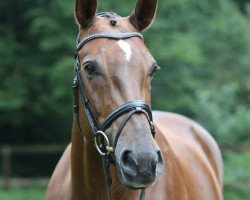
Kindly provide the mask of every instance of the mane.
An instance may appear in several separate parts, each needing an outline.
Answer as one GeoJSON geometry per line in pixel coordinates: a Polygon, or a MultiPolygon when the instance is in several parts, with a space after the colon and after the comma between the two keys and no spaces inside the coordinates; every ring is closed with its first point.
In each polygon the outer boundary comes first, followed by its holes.
{"type": "Polygon", "coordinates": [[[108,18],[108,19],[113,18],[121,18],[121,16],[116,14],[117,13],[111,12],[99,12],[101,13],[97,13],[96,16],[108,18]]]}

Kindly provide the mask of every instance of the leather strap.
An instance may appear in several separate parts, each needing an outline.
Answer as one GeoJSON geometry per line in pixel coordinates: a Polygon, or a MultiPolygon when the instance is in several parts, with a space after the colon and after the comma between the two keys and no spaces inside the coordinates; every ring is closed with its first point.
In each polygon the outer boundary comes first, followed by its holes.
{"type": "Polygon", "coordinates": [[[135,101],[130,101],[127,103],[126,103],[119,107],[107,116],[103,123],[102,122],[101,129],[103,131],[105,131],[112,123],[114,121],[119,117],[124,114],[132,110],[136,110],[140,111],[141,110],[145,110],[147,113],[149,117],[150,121],[152,121],[152,115],[150,107],[143,101],[139,100],[133,100],[135,101]]]}
{"type": "MultiPolygon", "coordinates": [[[[96,138],[97,136],[97,132],[100,131],[104,132],[116,119],[125,114],[128,113],[121,123],[117,131],[113,146],[115,148],[117,144],[119,138],[123,129],[133,114],[138,113],[143,113],[146,117],[149,123],[153,137],[155,133],[151,109],[144,101],[140,100],[136,100],[128,102],[119,107],[109,114],[100,126],[91,108],[87,93],[85,89],[81,74],[80,67],[80,62],[78,57],[78,53],[81,48],[88,42],[95,39],[101,38],[116,39],[114,40],[127,39],[133,37],[138,37],[143,40],[143,36],[137,32],[128,32],[126,33],[95,33],[88,36],[81,40],[80,39],[80,34],[78,34],[76,45],[75,58],[76,60],[75,64],[75,68],[76,76],[73,82],[73,88],[74,104],[73,108],[76,115],[78,128],[83,138],[83,133],[80,126],[78,112],[79,112],[78,93],[78,86],[80,90],[80,95],[89,124],[93,133],[96,138]]],[[[109,164],[114,163],[111,158],[110,152],[104,152],[104,156],[102,156],[103,162],[104,171],[108,195],[108,199],[111,199],[110,187],[112,182],[109,170],[109,164]]],[[[140,200],[145,200],[145,189],[141,189],[140,200]]]]}
{"type": "Polygon", "coordinates": [[[82,77],[80,71],[80,65],[78,61],[76,61],[76,77],[78,84],[78,85],[80,89],[81,98],[84,105],[84,109],[93,134],[96,135],[96,133],[99,129],[100,131],[100,126],[93,113],[88,97],[85,89],[83,85],[82,77]]]}
{"type": "Polygon", "coordinates": [[[135,110],[131,110],[127,115],[126,118],[124,118],[119,127],[116,134],[113,146],[115,147],[113,148],[116,148],[118,140],[123,129],[129,120],[132,116],[133,114],[138,113],[143,113],[147,116],[147,120],[148,118],[147,113],[143,110],[137,109],[133,109],[135,110]]]}
{"type": "Polygon", "coordinates": [[[86,37],[80,41],[79,36],[79,34],[77,39],[78,43],[76,47],[76,52],[77,52],[88,42],[95,39],[102,38],[115,39],[115,40],[131,38],[132,37],[138,37],[143,40],[143,36],[140,33],[136,32],[117,33],[105,33],[101,32],[103,33],[97,33],[91,34],[86,37]]]}
{"type": "Polygon", "coordinates": [[[145,200],[145,189],[141,189],[140,199],[138,200],[145,200]]]}

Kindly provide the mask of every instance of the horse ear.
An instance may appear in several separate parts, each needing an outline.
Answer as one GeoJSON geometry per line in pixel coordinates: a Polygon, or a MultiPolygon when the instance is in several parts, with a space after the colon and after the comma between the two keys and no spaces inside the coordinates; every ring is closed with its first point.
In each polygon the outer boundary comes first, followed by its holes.
{"type": "Polygon", "coordinates": [[[77,21],[81,27],[85,29],[86,28],[90,26],[93,22],[94,20],[97,7],[97,0],[76,0],[75,7],[75,16],[77,20],[77,21]]]}
{"type": "Polygon", "coordinates": [[[135,8],[129,18],[131,23],[140,31],[141,31],[148,27],[154,18],[156,12],[157,4],[157,0],[138,0],[135,8]]]}

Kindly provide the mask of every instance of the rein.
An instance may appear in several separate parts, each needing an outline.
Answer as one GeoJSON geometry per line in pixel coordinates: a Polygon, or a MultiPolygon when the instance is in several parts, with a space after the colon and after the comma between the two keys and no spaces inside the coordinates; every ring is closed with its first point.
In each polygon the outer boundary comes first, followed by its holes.
{"type": "MultiPolygon", "coordinates": [[[[155,133],[155,129],[153,123],[152,112],[150,106],[141,100],[136,100],[130,101],[124,104],[117,108],[106,117],[104,121],[100,125],[93,112],[86,92],[81,74],[81,68],[78,53],[83,46],[87,43],[95,39],[104,38],[119,40],[137,37],[143,40],[143,36],[137,32],[128,32],[126,33],[95,33],[88,36],[81,40],[80,39],[80,34],[78,34],[76,46],[75,57],[75,69],[76,75],[73,82],[73,91],[74,103],[73,107],[76,118],[78,128],[81,135],[83,138],[83,133],[79,121],[79,114],[78,89],[79,89],[81,98],[88,121],[94,137],[95,145],[97,150],[101,156],[103,161],[103,168],[105,177],[106,187],[108,195],[108,199],[111,200],[111,194],[110,190],[112,182],[111,177],[109,170],[109,164],[115,164],[115,159],[110,155],[114,153],[115,149],[120,136],[123,129],[131,117],[136,113],[141,113],[145,115],[150,126],[151,132],[154,138],[155,133]],[[127,114],[120,124],[117,131],[114,142],[113,146],[110,145],[109,140],[105,132],[116,119],[125,114],[127,114]]],[[[141,190],[140,200],[145,200],[145,189],[141,190]]]]}

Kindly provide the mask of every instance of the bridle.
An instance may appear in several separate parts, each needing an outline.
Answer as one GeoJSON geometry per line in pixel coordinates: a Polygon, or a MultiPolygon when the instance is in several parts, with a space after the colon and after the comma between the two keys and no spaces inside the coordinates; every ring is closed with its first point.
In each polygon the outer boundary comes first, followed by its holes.
{"type": "MultiPolygon", "coordinates": [[[[150,106],[141,100],[136,100],[130,101],[124,104],[117,108],[106,117],[104,121],[100,125],[92,110],[89,99],[86,92],[81,74],[81,68],[78,53],[80,50],[86,43],[96,39],[103,38],[118,40],[128,39],[133,37],[137,37],[143,40],[143,36],[137,32],[127,32],[125,33],[95,33],[88,36],[80,40],[80,34],[78,34],[76,45],[75,58],[75,69],[76,75],[73,82],[73,89],[74,103],[73,107],[76,118],[79,133],[83,136],[83,132],[80,125],[79,120],[79,111],[78,94],[80,93],[81,98],[88,121],[93,134],[96,148],[102,157],[107,190],[108,192],[108,198],[111,199],[110,191],[111,183],[111,177],[109,171],[109,164],[115,164],[115,160],[113,156],[111,156],[114,152],[120,135],[123,129],[131,117],[136,113],[141,113],[145,115],[149,124],[153,138],[155,134],[155,129],[153,123],[152,112],[150,106]],[[116,134],[113,146],[111,146],[105,132],[110,125],[121,116],[127,114],[122,121],[119,126],[116,134]]],[[[145,199],[145,193],[144,188],[141,193],[140,199],[145,199]]]]}

